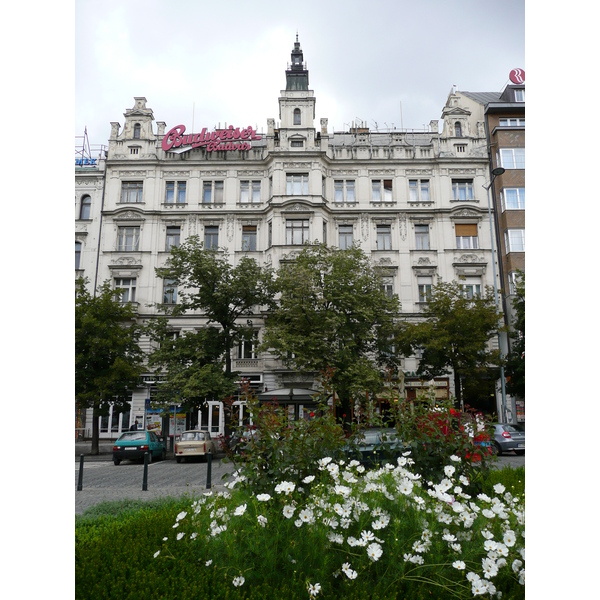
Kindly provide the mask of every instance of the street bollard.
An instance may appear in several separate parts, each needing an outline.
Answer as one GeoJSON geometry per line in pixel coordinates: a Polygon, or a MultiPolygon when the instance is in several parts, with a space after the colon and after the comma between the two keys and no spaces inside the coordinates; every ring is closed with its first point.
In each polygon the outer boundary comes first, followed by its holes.
{"type": "Polygon", "coordinates": [[[212,453],[208,453],[206,456],[207,460],[207,478],[206,489],[210,489],[211,487],[211,482],[212,460],[212,453]]]}
{"type": "Polygon", "coordinates": [[[80,454],[80,462],[78,480],[77,491],[82,491],[83,487],[83,478],[84,458],[84,454],[80,454]]]}
{"type": "Polygon", "coordinates": [[[145,451],[144,456],[144,467],[143,478],[142,491],[147,491],[148,489],[148,471],[149,457],[149,453],[145,451]]]}

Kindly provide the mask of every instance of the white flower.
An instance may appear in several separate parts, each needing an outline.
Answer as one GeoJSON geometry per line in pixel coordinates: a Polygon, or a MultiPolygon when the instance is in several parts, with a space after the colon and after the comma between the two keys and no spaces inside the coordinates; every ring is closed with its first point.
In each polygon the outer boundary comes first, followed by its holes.
{"type": "Polygon", "coordinates": [[[295,510],[296,510],[294,506],[286,505],[283,509],[283,514],[286,518],[291,519],[294,514],[295,510]]]}
{"type": "Polygon", "coordinates": [[[482,565],[484,576],[488,579],[492,578],[496,576],[498,572],[498,568],[495,561],[489,558],[482,558],[482,565]]]}
{"type": "Polygon", "coordinates": [[[155,559],[156,558],[159,556],[160,552],[160,550],[159,550],[153,555],[155,559]]]}
{"type": "Polygon", "coordinates": [[[516,537],[514,531],[510,530],[507,530],[504,534],[503,538],[504,542],[507,547],[513,547],[516,542],[516,537]]]}
{"type": "Polygon", "coordinates": [[[496,550],[498,545],[496,541],[490,540],[486,540],[484,543],[484,550],[487,552],[491,551],[496,550]]]}
{"type": "Polygon", "coordinates": [[[523,564],[521,560],[517,559],[515,559],[512,564],[512,569],[514,573],[518,573],[521,568],[523,564]]]}
{"type": "MultiPolygon", "coordinates": [[[[311,475],[306,477],[302,480],[304,482],[302,483],[308,484],[315,480],[315,477],[311,475]]],[[[320,588],[320,584],[317,584],[315,585],[319,585],[319,589],[320,588]]]]}
{"type": "Polygon", "coordinates": [[[239,516],[243,515],[246,511],[247,506],[246,504],[242,504],[235,509],[234,514],[235,516],[239,516]]]}
{"type": "Polygon", "coordinates": [[[390,519],[390,517],[384,514],[381,514],[378,519],[371,524],[373,529],[378,530],[385,528],[389,523],[390,519]]]}
{"type": "Polygon", "coordinates": [[[500,494],[504,492],[505,490],[505,486],[500,483],[497,484],[493,486],[493,488],[496,493],[500,494]]]}
{"type": "Polygon", "coordinates": [[[293,492],[295,488],[295,484],[293,482],[283,481],[275,487],[275,491],[278,493],[282,493],[289,494],[293,492]]]}
{"type": "Polygon", "coordinates": [[[467,486],[469,485],[469,481],[467,477],[463,475],[461,475],[459,476],[459,480],[463,485],[467,486]]]}
{"type": "Polygon", "coordinates": [[[233,585],[237,587],[239,587],[243,585],[245,581],[245,579],[241,574],[239,577],[235,577],[233,580],[233,585]]]}
{"type": "Polygon", "coordinates": [[[177,534],[177,540],[181,540],[185,535],[185,532],[181,532],[177,534]]]}
{"type": "Polygon", "coordinates": [[[459,570],[464,570],[466,567],[465,563],[462,561],[458,560],[453,563],[452,564],[453,567],[459,570]]]}
{"type": "Polygon", "coordinates": [[[450,542],[455,542],[457,539],[455,535],[449,533],[445,533],[442,537],[443,540],[450,542]]]}
{"type": "Polygon", "coordinates": [[[375,535],[370,531],[366,531],[366,530],[361,532],[361,538],[366,541],[369,542],[374,540],[375,539],[375,535]]]}
{"type": "Polygon", "coordinates": [[[314,521],[314,515],[312,510],[310,509],[302,509],[299,514],[299,518],[302,522],[307,523],[313,523],[314,521]]]}
{"type": "Polygon", "coordinates": [[[262,515],[258,515],[257,518],[259,524],[264,528],[266,525],[268,521],[267,518],[262,515]]]}
{"type": "Polygon", "coordinates": [[[488,540],[493,538],[493,533],[486,529],[485,529],[481,531],[482,536],[488,540]]]}
{"type": "Polygon", "coordinates": [[[357,572],[351,569],[351,567],[350,563],[344,563],[342,566],[342,570],[346,576],[350,579],[355,579],[357,576],[357,572]]]}
{"type": "Polygon", "coordinates": [[[471,583],[476,580],[480,578],[479,577],[476,573],[472,572],[468,572],[470,573],[467,573],[466,578],[471,583]]]}
{"type": "Polygon", "coordinates": [[[381,546],[377,543],[371,543],[367,548],[367,554],[370,559],[375,562],[380,558],[382,554],[382,550],[381,546]]]}
{"type": "Polygon", "coordinates": [[[265,493],[266,494],[260,494],[256,496],[256,497],[258,501],[265,502],[271,499],[271,497],[270,495],[265,493]]]}
{"type": "Polygon", "coordinates": [[[495,517],[495,513],[492,511],[488,509],[483,509],[482,511],[482,515],[489,519],[493,518],[495,517]]]}
{"type": "Polygon", "coordinates": [[[198,533],[197,532],[193,532],[190,536],[190,539],[195,539],[198,535],[198,533]]]}
{"type": "Polygon", "coordinates": [[[321,584],[317,583],[313,585],[312,584],[308,584],[308,589],[309,595],[314,597],[318,595],[321,590],[321,584]]]}
{"type": "Polygon", "coordinates": [[[524,585],[525,585],[525,569],[522,569],[519,573],[519,584],[524,585]]]}
{"type": "Polygon", "coordinates": [[[477,498],[485,502],[491,502],[491,498],[485,494],[481,493],[479,494],[478,494],[477,498]]]}
{"type": "Polygon", "coordinates": [[[208,567],[212,564],[213,560],[211,559],[205,562],[205,566],[208,567]]]}
{"type": "Polygon", "coordinates": [[[461,458],[455,455],[453,455],[448,458],[454,462],[461,462],[461,458]]]}
{"type": "Polygon", "coordinates": [[[326,457],[318,460],[319,469],[322,470],[332,461],[332,458],[330,457],[326,457]]]}
{"type": "Polygon", "coordinates": [[[455,471],[455,467],[450,465],[444,467],[444,471],[447,477],[452,477],[455,471]]]}
{"type": "Polygon", "coordinates": [[[344,542],[344,537],[340,534],[338,534],[331,532],[328,533],[328,538],[330,542],[339,544],[343,544],[344,542]]]}
{"type": "Polygon", "coordinates": [[[474,596],[486,594],[488,591],[488,587],[487,582],[478,578],[472,582],[472,592],[474,596]]]}
{"type": "Polygon", "coordinates": [[[186,511],[182,511],[177,515],[176,520],[179,521],[186,517],[187,516],[187,512],[186,511]]]}

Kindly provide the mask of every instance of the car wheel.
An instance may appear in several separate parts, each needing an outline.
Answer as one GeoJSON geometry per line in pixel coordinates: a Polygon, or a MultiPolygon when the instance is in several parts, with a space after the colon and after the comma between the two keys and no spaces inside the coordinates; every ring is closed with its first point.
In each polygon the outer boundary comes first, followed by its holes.
{"type": "Polygon", "coordinates": [[[519,456],[523,455],[525,454],[525,450],[515,450],[515,454],[519,456]]]}
{"type": "Polygon", "coordinates": [[[177,463],[181,463],[181,457],[176,457],[176,461],[177,463]]]}
{"type": "Polygon", "coordinates": [[[502,455],[502,449],[500,445],[496,442],[494,441],[493,445],[492,446],[492,450],[494,453],[495,454],[499,456],[502,455]]]}
{"type": "Polygon", "coordinates": [[[113,462],[115,466],[118,466],[122,460],[114,458],[116,459],[113,459],[113,462]]]}

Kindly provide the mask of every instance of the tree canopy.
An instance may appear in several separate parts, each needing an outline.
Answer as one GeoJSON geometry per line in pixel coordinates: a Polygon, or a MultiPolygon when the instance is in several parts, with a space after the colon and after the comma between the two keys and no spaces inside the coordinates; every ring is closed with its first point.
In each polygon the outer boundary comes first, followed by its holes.
{"type": "Polygon", "coordinates": [[[492,290],[488,288],[485,294],[469,296],[459,282],[441,282],[433,286],[422,321],[404,323],[397,341],[400,348],[406,356],[413,354],[420,350],[422,354],[417,373],[429,379],[438,376],[454,373],[456,396],[459,406],[463,401],[461,378],[480,378],[483,371],[493,368],[499,368],[499,350],[491,348],[489,343],[498,331],[499,318],[492,290]]]}
{"type": "Polygon", "coordinates": [[[139,345],[139,340],[142,329],[136,322],[135,310],[130,303],[120,303],[120,290],[112,290],[108,281],[99,287],[96,294],[92,295],[88,290],[86,280],[79,278],[76,283],[75,320],[75,391],[76,401],[79,408],[93,408],[92,445],[92,454],[98,453],[98,442],[99,436],[98,417],[107,414],[111,404],[114,410],[127,409],[132,390],[139,386],[143,362],[143,355],[139,345]]]}
{"type": "Polygon", "coordinates": [[[390,350],[394,319],[400,310],[397,296],[389,297],[382,288],[381,274],[371,263],[363,251],[356,247],[345,250],[315,244],[306,246],[295,259],[281,265],[276,282],[279,299],[278,305],[267,318],[262,348],[270,350],[300,372],[331,372],[331,384],[341,402],[341,413],[349,420],[352,404],[369,391],[380,390],[383,368],[395,363],[394,353],[390,350]]]}

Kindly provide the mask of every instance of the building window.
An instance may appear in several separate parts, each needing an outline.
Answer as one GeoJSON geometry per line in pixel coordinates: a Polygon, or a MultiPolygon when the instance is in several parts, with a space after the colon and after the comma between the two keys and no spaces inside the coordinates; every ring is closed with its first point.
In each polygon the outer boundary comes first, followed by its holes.
{"type": "Polygon", "coordinates": [[[130,147],[130,155],[135,155],[139,154],[139,149],[141,149],[137,146],[133,146],[135,147],[130,147]]]}
{"type": "Polygon", "coordinates": [[[138,203],[142,202],[143,194],[143,181],[123,181],[121,189],[121,203],[138,203]]]}
{"type": "Polygon", "coordinates": [[[134,126],[133,131],[133,138],[136,139],[140,139],[141,137],[141,125],[138,123],[137,122],[134,126]]]}
{"type": "Polygon", "coordinates": [[[301,125],[301,111],[298,107],[294,109],[293,118],[293,124],[296,125],[301,125]]]}
{"type": "Polygon", "coordinates": [[[525,90],[523,89],[516,89],[515,88],[514,93],[515,102],[525,102],[525,90]]]}
{"type": "Polygon", "coordinates": [[[510,252],[525,252],[525,229],[508,229],[505,233],[505,244],[507,253],[510,252]]]}
{"type": "Polygon", "coordinates": [[[388,298],[392,297],[394,293],[394,279],[392,275],[381,276],[381,289],[388,298]]]}
{"type": "Polygon", "coordinates": [[[353,203],[356,201],[355,192],[355,180],[334,180],[334,201],[337,203],[349,202],[353,203]]]}
{"type": "Polygon", "coordinates": [[[477,296],[481,296],[481,282],[479,278],[465,278],[463,283],[461,283],[462,290],[464,295],[467,299],[471,299],[477,296]]]}
{"type": "Polygon", "coordinates": [[[257,227],[248,225],[242,227],[242,251],[248,252],[251,251],[256,251],[257,247],[257,227]]]}
{"type": "Polygon", "coordinates": [[[510,127],[525,126],[525,118],[500,118],[499,121],[499,126],[504,127],[510,127]]]}
{"type": "Polygon", "coordinates": [[[242,180],[244,181],[240,181],[240,203],[245,204],[250,202],[255,203],[260,203],[261,184],[260,180],[256,181],[242,180]]]}
{"type": "Polygon", "coordinates": [[[460,122],[456,122],[455,125],[455,137],[462,137],[462,127],[460,122]]]}
{"type": "Polygon", "coordinates": [[[175,247],[179,247],[180,243],[180,238],[181,226],[167,226],[166,231],[166,241],[165,250],[168,251],[175,247]]]}
{"type": "Polygon", "coordinates": [[[304,147],[304,141],[302,140],[291,140],[290,146],[293,148],[299,148],[304,147]]]}
{"type": "Polygon", "coordinates": [[[478,235],[477,224],[455,224],[456,245],[457,249],[478,249],[478,235]]]}
{"type": "Polygon", "coordinates": [[[186,200],[186,182],[182,181],[177,182],[171,181],[166,181],[166,188],[165,203],[169,204],[176,203],[180,204],[184,204],[186,200]]]}
{"type": "Polygon", "coordinates": [[[218,249],[218,226],[205,226],[204,231],[204,249],[218,249]]]}
{"type": "Polygon", "coordinates": [[[136,278],[115,278],[115,289],[121,291],[120,300],[122,303],[128,302],[136,302],[136,278]]]}
{"type": "Polygon", "coordinates": [[[508,276],[509,290],[509,294],[513,295],[517,293],[517,286],[522,278],[522,273],[517,271],[509,272],[508,276]]]}
{"type": "Polygon", "coordinates": [[[372,180],[372,202],[381,202],[382,200],[385,202],[391,202],[393,198],[392,187],[392,179],[388,179],[384,180],[372,180]]]}
{"type": "Polygon", "coordinates": [[[502,213],[506,210],[525,210],[525,187],[522,188],[504,188],[500,193],[502,213]]]}
{"type": "Polygon", "coordinates": [[[258,336],[258,331],[254,331],[251,338],[240,341],[238,345],[237,358],[240,359],[253,359],[257,358],[258,336]]]}
{"type": "Polygon", "coordinates": [[[172,279],[164,279],[163,284],[163,304],[177,304],[177,282],[172,279]]]}
{"type": "Polygon", "coordinates": [[[203,204],[222,204],[223,202],[224,181],[204,181],[203,186],[203,204]]]}
{"type": "Polygon", "coordinates": [[[80,267],[80,262],[82,246],[81,242],[76,241],[75,244],[75,270],[78,270],[80,267]]]}
{"type": "Polygon", "coordinates": [[[268,246],[269,248],[272,247],[273,241],[272,236],[273,230],[272,221],[269,221],[268,224],[268,246]]]}
{"type": "Polygon", "coordinates": [[[85,195],[81,198],[80,215],[80,219],[91,219],[91,198],[89,195],[85,195]]]}
{"type": "Polygon", "coordinates": [[[429,180],[409,180],[409,201],[413,202],[422,201],[430,201],[430,195],[429,180]]]}
{"type": "Polygon", "coordinates": [[[309,182],[308,184],[309,176],[307,172],[302,174],[288,174],[286,178],[286,195],[308,195],[309,191],[309,182]]]}
{"type": "Polygon", "coordinates": [[[432,279],[434,279],[430,276],[426,276],[417,278],[418,288],[418,292],[419,302],[427,302],[431,299],[432,279]]]}
{"type": "Polygon", "coordinates": [[[500,158],[499,162],[500,166],[506,169],[525,169],[525,148],[510,148],[506,149],[500,149],[500,158]]]}
{"type": "Polygon", "coordinates": [[[452,180],[453,198],[456,201],[466,201],[474,199],[473,184],[473,180],[452,180]]]}
{"type": "Polygon", "coordinates": [[[286,221],[286,244],[291,245],[302,245],[309,240],[309,219],[296,219],[286,221]]]}
{"type": "Polygon", "coordinates": [[[118,227],[118,238],[117,249],[120,251],[138,251],[139,249],[140,227],[134,226],[118,227]]]}
{"type": "Polygon", "coordinates": [[[353,225],[341,225],[338,227],[339,235],[339,249],[345,250],[351,247],[353,243],[353,225]]]}
{"type": "Polygon", "coordinates": [[[416,250],[430,250],[429,235],[429,225],[415,225],[416,250]]]}
{"type": "Polygon", "coordinates": [[[456,144],[455,147],[457,153],[465,153],[467,148],[467,145],[463,144],[456,144]]]}
{"type": "Polygon", "coordinates": [[[377,225],[377,250],[391,250],[391,225],[377,225]]]}

